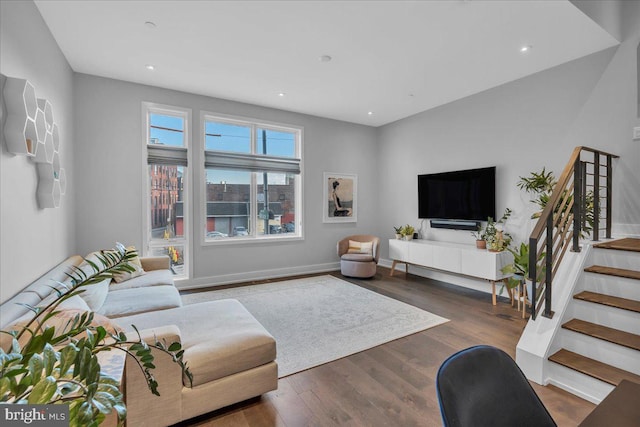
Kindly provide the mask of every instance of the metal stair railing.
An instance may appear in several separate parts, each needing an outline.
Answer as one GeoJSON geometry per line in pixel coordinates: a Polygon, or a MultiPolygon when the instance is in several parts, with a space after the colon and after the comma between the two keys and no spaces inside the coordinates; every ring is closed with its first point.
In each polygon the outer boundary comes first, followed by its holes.
{"type": "Polygon", "coordinates": [[[612,201],[612,160],[620,156],[591,148],[579,146],[575,148],[529,238],[529,279],[533,281],[531,301],[531,317],[534,321],[544,305],[543,317],[553,317],[552,304],[552,288],[553,280],[567,249],[571,247],[574,252],[580,252],[579,240],[590,235],[595,242],[600,239],[602,233],[606,239],[611,237],[612,201]]]}

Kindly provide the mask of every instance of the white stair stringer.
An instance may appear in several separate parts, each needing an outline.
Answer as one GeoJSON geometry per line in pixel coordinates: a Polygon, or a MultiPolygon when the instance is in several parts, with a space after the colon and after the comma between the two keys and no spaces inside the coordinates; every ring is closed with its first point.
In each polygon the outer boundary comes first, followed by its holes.
{"type": "Polygon", "coordinates": [[[582,254],[567,254],[558,271],[554,283],[566,288],[566,293],[554,288],[553,301],[554,318],[529,321],[516,350],[516,360],[528,379],[543,385],[552,384],[598,405],[615,387],[605,382],[554,362],[549,361],[548,357],[561,349],[567,350],[640,376],[640,352],[636,350],[587,335],[562,328],[562,324],[572,319],[577,319],[640,335],[640,313],[600,304],[574,299],[573,295],[586,291],[635,300],[640,300],[640,284],[638,280],[582,271],[587,267],[593,265],[634,270],[638,270],[640,254],[635,252],[598,248],[584,244],[582,254]],[[564,281],[559,274],[565,268],[573,273],[564,273],[570,280],[564,281]],[[569,255],[578,256],[580,261],[568,259],[569,255]]]}
{"type": "Polygon", "coordinates": [[[541,310],[535,321],[529,320],[516,347],[516,361],[518,365],[528,379],[541,385],[545,385],[549,383],[548,367],[549,363],[548,358],[553,341],[561,326],[567,306],[573,299],[574,290],[583,271],[586,266],[592,247],[588,244],[583,244],[581,252],[567,252],[556,273],[554,280],[556,285],[552,286],[552,309],[555,313],[551,319],[544,317],[541,310]]]}

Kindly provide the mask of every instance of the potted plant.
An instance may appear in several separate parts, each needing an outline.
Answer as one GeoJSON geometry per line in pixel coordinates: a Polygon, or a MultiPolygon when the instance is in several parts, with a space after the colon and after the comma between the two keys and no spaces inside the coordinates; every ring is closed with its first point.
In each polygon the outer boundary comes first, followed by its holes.
{"type": "Polygon", "coordinates": [[[404,238],[404,240],[411,240],[413,239],[413,235],[415,231],[414,227],[408,224],[405,224],[401,229],[401,233],[404,238]]]}
{"type": "Polygon", "coordinates": [[[500,252],[506,250],[511,241],[511,236],[507,233],[504,232],[502,228],[507,219],[511,216],[512,211],[507,207],[501,218],[496,223],[491,216],[487,220],[487,225],[484,231],[484,235],[486,242],[487,249],[492,252],[500,252]]]}
{"type": "MultiPolygon", "coordinates": [[[[547,205],[550,199],[557,182],[552,171],[547,172],[544,166],[541,172],[532,172],[526,177],[520,177],[516,187],[535,196],[531,201],[540,207],[540,210],[532,214],[531,219],[538,219],[547,205]]],[[[593,191],[589,191],[585,196],[585,202],[584,223],[581,230],[580,236],[584,237],[593,230],[595,218],[594,214],[595,204],[593,191]]],[[[562,204],[562,208],[558,207],[553,213],[562,217],[569,214],[569,208],[572,204],[572,196],[569,196],[566,204],[562,204]]],[[[564,189],[563,198],[568,190],[564,189]]]]}
{"type": "Polygon", "coordinates": [[[403,226],[394,227],[396,226],[392,227],[394,228],[395,234],[395,238],[399,240],[403,238],[402,233],[403,226]]]}
{"type": "MultiPolygon", "coordinates": [[[[510,288],[514,288],[524,281],[527,287],[527,297],[530,303],[533,292],[533,284],[530,278],[529,259],[529,245],[522,242],[516,251],[510,247],[506,248],[513,256],[513,262],[504,266],[500,271],[504,274],[511,274],[512,276],[507,279],[507,286],[510,288]]],[[[537,278],[538,283],[544,274],[544,267],[540,263],[544,257],[544,252],[538,259],[537,278]]]]}
{"type": "Polygon", "coordinates": [[[486,246],[485,231],[483,228],[481,223],[479,223],[476,230],[470,234],[476,239],[476,247],[479,249],[486,249],[486,246]]]}
{"type": "Polygon", "coordinates": [[[152,393],[158,395],[158,384],[153,375],[154,363],[153,348],[168,354],[179,364],[187,378],[192,379],[192,375],[183,361],[183,351],[179,342],[169,344],[158,341],[152,344],[145,343],[138,334],[137,339],[130,339],[124,332],[94,323],[96,316],[93,312],[83,312],[66,321],[56,322],[55,316],[62,312],[57,308],[62,302],[83,292],[85,288],[112,277],[116,273],[132,272],[134,268],[127,262],[138,254],[134,250],[128,250],[118,243],[116,250],[98,255],[99,263],[85,260],[95,272],[89,275],[79,268],[74,268],[68,275],[71,279],[69,284],[57,282],[53,289],[58,296],[45,306],[40,307],[26,306],[36,314],[32,319],[9,330],[0,333],[10,335],[11,345],[7,348],[0,348],[0,404],[69,404],[69,426],[98,426],[108,414],[116,410],[119,423],[123,423],[126,417],[126,408],[118,381],[102,372],[97,356],[100,352],[116,350],[122,351],[133,357],[142,371],[152,393]]]}

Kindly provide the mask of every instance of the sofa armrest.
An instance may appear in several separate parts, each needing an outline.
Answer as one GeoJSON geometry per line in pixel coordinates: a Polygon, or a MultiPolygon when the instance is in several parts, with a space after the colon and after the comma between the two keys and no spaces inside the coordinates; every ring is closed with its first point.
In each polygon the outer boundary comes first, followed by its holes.
{"type": "MultiPolygon", "coordinates": [[[[143,373],[133,357],[128,355],[125,364],[127,420],[127,426],[148,426],[169,425],[182,421],[182,399],[183,379],[182,370],[179,364],[175,363],[170,356],[158,350],[152,349],[155,368],[152,373],[158,383],[159,396],[152,394],[148,387],[143,373]]],[[[152,344],[155,340],[166,341],[167,346],[174,342],[181,342],[180,331],[176,325],[169,325],[140,331],[141,338],[146,342],[152,344]]]]}
{"type": "Polygon", "coordinates": [[[142,268],[146,271],[161,270],[170,268],[170,259],[166,254],[161,256],[156,256],[140,257],[142,268]]]}

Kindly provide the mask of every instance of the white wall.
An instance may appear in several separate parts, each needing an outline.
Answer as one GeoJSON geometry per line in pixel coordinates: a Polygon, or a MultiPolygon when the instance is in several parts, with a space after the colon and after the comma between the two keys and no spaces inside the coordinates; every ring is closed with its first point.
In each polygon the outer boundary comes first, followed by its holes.
{"type": "MultiPolygon", "coordinates": [[[[640,15],[638,3],[624,5],[623,35],[625,40],[621,45],[419,114],[379,128],[378,153],[380,176],[380,235],[387,238],[393,235],[392,226],[404,223],[420,224],[417,218],[417,174],[497,165],[497,203],[498,217],[506,206],[515,210],[509,230],[521,240],[531,231],[532,223],[527,220],[532,208],[527,205],[528,197],[516,188],[518,177],[540,170],[544,166],[558,177],[575,146],[589,146],[621,155],[621,159],[615,163],[614,186],[614,232],[640,235],[640,143],[632,141],[632,127],[639,125],[636,113],[636,51],[638,43],[640,15]]],[[[469,232],[432,230],[425,224],[424,232],[427,238],[473,243],[469,232]]]]}
{"type": "MultiPolygon", "coordinates": [[[[192,109],[192,135],[197,139],[200,110],[247,117],[304,127],[304,191],[304,240],[291,242],[200,246],[201,212],[195,210],[192,225],[194,249],[192,260],[193,284],[199,285],[277,275],[289,272],[334,268],[338,260],[335,251],[336,241],[348,234],[377,232],[377,172],[375,168],[377,154],[374,128],[153,87],[79,74],[75,78],[76,133],[78,141],[76,168],[78,177],[77,242],[80,253],[112,246],[116,240],[142,247],[143,193],[143,164],[145,156],[141,112],[141,102],[146,101],[192,109]],[[322,177],[324,171],[358,174],[358,222],[346,224],[322,224],[322,177]]],[[[198,178],[193,193],[200,194],[201,182],[198,178]]],[[[203,158],[194,155],[194,168],[203,158]]]]}
{"type": "Polygon", "coordinates": [[[61,143],[60,152],[61,164],[65,169],[68,180],[67,194],[62,197],[61,207],[57,209],[39,209],[36,200],[37,176],[35,165],[25,157],[9,154],[2,139],[0,158],[0,302],[4,301],[74,252],[75,239],[74,232],[74,182],[75,176],[73,167],[74,145],[72,94],[73,86],[73,72],[53,38],[35,5],[30,1],[1,1],[0,6],[0,73],[6,76],[28,79],[34,86],[38,97],[48,99],[53,105],[54,117],[60,129],[61,143]]]}

